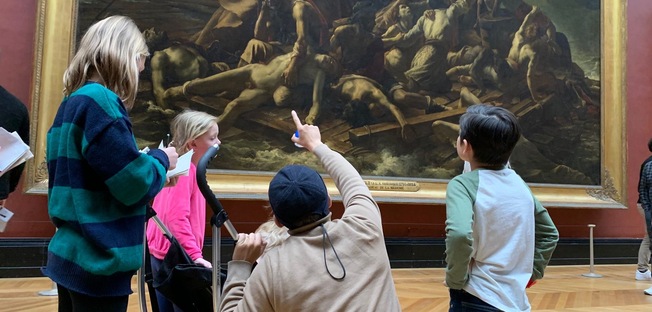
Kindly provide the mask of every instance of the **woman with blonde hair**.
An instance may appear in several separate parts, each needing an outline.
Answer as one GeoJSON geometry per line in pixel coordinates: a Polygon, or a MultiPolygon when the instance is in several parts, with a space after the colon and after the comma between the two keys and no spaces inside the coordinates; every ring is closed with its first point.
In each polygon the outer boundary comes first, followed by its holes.
{"type": "MultiPolygon", "coordinates": [[[[171,123],[172,143],[177,148],[177,153],[182,155],[192,150],[191,165],[187,176],[179,176],[176,186],[163,189],[154,200],[153,207],[162,223],[166,226],[195,263],[211,268],[211,263],[205,260],[202,254],[206,223],[206,201],[199,188],[196,178],[196,165],[210,147],[221,143],[218,138],[219,130],[216,117],[206,113],[198,111],[186,110],[175,117],[171,123]]],[[[147,236],[153,275],[156,276],[170,247],[170,243],[157,226],[154,221],[150,220],[147,229],[147,236]]],[[[156,294],[160,312],[177,311],[182,311],[157,290],[156,294]]]]}
{"type": "Polygon", "coordinates": [[[64,75],[64,96],[52,125],[47,134],[47,158],[49,179],[48,194],[48,209],[50,217],[57,229],[49,244],[47,265],[42,272],[58,284],[59,311],[126,311],[134,273],[141,267],[146,205],[167,184],[166,172],[176,166],[178,155],[174,148],[154,149],[147,153],[139,153],[127,112],[133,105],[138,85],[138,74],[143,68],[148,53],[143,36],[133,21],[125,16],[112,16],[94,23],[84,35],[77,51],[64,75]]]}

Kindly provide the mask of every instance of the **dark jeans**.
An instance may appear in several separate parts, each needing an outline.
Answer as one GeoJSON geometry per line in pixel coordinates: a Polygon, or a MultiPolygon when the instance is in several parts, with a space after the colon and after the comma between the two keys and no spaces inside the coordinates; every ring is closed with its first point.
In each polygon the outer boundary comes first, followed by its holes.
{"type": "Polygon", "coordinates": [[[72,291],[58,284],[57,283],[58,297],[58,312],[65,312],[125,312],[127,311],[129,295],[112,297],[93,297],[72,291]]]}
{"type": "Polygon", "coordinates": [[[459,290],[449,289],[450,297],[450,305],[449,312],[496,312],[501,311],[469,293],[463,290],[459,290]]]}
{"type": "MultiPolygon", "coordinates": [[[[175,305],[156,289],[156,298],[159,308],[159,312],[184,312],[175,305]]],[[[150,255],[151,265],[153,275],[158,272],[162,265],[163,261],[155,257],[150,255]]]]}

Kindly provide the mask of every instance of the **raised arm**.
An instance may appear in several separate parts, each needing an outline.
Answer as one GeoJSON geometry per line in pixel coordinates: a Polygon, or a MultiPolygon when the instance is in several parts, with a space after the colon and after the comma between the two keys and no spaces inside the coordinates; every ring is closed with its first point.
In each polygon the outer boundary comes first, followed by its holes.
{"type": "Polygon", "coordinates": [[[321,140],[321,135],[318,127],[312,125],[302,124],[299,118],[293,110],[292,115],[299,134],[298,138],[293,136],[291,140],[303,146],[318,157],[327,173],[331,176],[342,197],[342,200],[345,211],[343,217],[354,216],[371,221],[376,231],[382,232],[382,225],[380,211],[369,190],[364,181],[357,171],[343,156],[329,148],[321,140]]]}
{"type": "Polygon", "coordinates": [[[449,6],[446,10],[446,14],[451,20],[469,11],[470,7],[471,0],[457,0],[457,1],[449,6]]]}
{"type": "Polygon", "coordinates": [[[287,68],[283,73],[285,84],[290,87],[296,86],[298,82],[298,69],[304,62],[307,51],[307,31],[308,24],[304,21],[307,17],[306,10],[308,9],[306,5],[300,2],[296,2],[293,6],[292,15],[295,21],[297,37],[293,49],[290,62],[287,68]]]}
{"type": "Polygon", "coordinates": [[[269,0],[262,0],[261,6],[259,14],[255,24],[254,33],[254,38],[267,42],[271,40],[271,34],[270,27],[271,25],[269,0]]]}

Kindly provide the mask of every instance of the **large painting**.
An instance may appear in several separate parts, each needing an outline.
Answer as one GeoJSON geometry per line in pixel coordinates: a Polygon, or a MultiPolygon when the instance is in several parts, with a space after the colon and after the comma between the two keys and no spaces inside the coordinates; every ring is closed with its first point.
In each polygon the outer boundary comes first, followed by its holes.
{"type": "MultiPolygon", "coordinates": [[[[350,160],[361,173],[379,201],[414,203],[443,202],[446,182],[463,170],[454,148],[459,118],[470,104],[483,103],[505,107],[517,116],[524,133],[509,163],[528,182],[545,205],[563,207],[623,207],[626,201],[624,162],[624,65],[624,5],[616,1],[582,0],[557,1],[543,0],[384,0],[366,1],[344,0],[161,0],[71,1],[41,1],[33,106],[35,160],[28,169],[30,192],[43,192],[48,177],[44,162],[45,135],[61,99],[61,76],[78,40],[91,24],[109,15],[127,15],[134,19],[147,39],[151,56],[140,78],[139,96],[130,114],[138,145],[154,147],[167,135],[170,120],[183,109],[203,110],[219,117],[221,148],[209,171],[209,183],[220,198],[266,198],[266,187],[273,173],[287,163],[303,163],[321,170],[312,155],[294,146],[289,139],[294,130],[289,111],[296,110],[305,122],[320,126],[324,142],[350,160]]],[[[330,191],[337,193],[326,176],[330,191]]]]}

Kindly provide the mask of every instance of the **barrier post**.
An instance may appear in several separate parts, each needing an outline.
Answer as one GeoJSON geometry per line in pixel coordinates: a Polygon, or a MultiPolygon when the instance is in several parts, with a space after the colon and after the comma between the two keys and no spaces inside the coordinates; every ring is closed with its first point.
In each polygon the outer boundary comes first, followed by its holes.
{"type": "Polygon", "coordinates": [[[600,278],[603,276],[600,274],[595,273],[594,266],[594,252],[593,233],[593,229],[594,229],[596,225],[594,224],[588,224],[589,230],[589,235],[590,233],[589,239],[590,261],[589,273],[585,273],[581,275],[583,276],[593,278],[600,278]]]}

